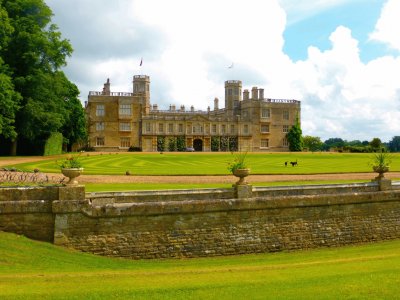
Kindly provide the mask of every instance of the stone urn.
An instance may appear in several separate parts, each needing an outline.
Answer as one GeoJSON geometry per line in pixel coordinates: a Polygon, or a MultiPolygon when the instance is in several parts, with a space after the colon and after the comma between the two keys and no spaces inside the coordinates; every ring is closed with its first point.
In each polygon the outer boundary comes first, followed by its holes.
{"type": "Polygon", "coordinates": [[[389,171],[389,167],[385,166],[373,166],[373,171],[379,174],[378,175],[375,179],[378,180],[382,179],[383,177],[384,179],[384,173],[388,172],[389,171]]]}
{"type": "Polygon", "coordinates": [[[242,169],[235,169],[233,172],[233,174],[234,176],[239,178],[239,179],[236,183],[236,185],[244,185],[248,183],[245,181],[245,177],[247,177],[250,173],[250,169],[246,168],[242,169]]]}
{"type": "Polygon", "coordinates": [[[77,185],[78,183],[78,181],[74,179],[78,177],[82,174],[83,170],[83,168],[62,168],[61,171],[64,176],[70,179],[69,180],[66,184],[69,185],[77,185]]]}

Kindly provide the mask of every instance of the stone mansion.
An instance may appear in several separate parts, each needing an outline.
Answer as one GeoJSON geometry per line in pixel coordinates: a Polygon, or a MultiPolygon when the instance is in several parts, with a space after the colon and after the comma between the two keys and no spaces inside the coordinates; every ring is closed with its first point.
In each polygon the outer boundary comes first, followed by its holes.
{"type": "Polygon", "coordinates": [[[247,88],[242,91],[242,82],[238,80],[231,80],[225,81],[225,95],[224,108],[220,108],[219,98],[215,98],[213,110],[209,106],[206,111],[196,110],[191,106],[188,110],[183,105],[179,107],[171,104],[168,110],[162,110],[155,104],[150,104],[150,77],[145,75],[134,75],[133,80],[133,92],[111,92],[109,79],[104,85],[103,91],[90,91],[86,105],[86,110],[88,122],[89,144],[98,151],[126,151],[130,149],[152,152],[157,151],[183,151],[187,150],[204,151],[288,151],[287,132],[300,116],[300,101],[294,100],[265,98],[263,89],[252,87],[250,92],[247,88]]]}

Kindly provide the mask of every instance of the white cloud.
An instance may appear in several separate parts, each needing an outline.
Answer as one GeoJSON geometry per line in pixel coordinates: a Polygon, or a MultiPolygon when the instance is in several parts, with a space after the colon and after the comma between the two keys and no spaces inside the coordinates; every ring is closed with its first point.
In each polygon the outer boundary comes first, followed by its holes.
{"type": "Polygon", "coordinates": [[[400,35],[398,34],[398,30],[395,29],[399,27],[398,26],[400,13],[400,1],[396,0],[388,0],[383,9],[381,15],[376,24],[376,27],[373,33],[371,33],[370,38],[372,40],[378,41],[386,44],[393,49],[400,50],[400,35]]]}

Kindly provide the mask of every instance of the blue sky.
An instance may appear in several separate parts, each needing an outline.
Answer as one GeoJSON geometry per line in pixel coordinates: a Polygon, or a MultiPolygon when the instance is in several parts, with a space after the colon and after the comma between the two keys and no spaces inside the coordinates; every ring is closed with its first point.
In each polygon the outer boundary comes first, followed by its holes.
{"type": "Polygon", "coordinates": [[[265,97],[301,100],[302,107],[301,122],[304,135],[318,136],[323,140],[334,137],[350,140],[372,140],[375,136],[387,141],[400,133],[400,38],[397,30],[400,26],[400,0],[222,0],[113,0],[45,0],[55,14],[53,20],[59,27],[64,37],[70,40],[74,50],[65,71],[71,80],[76,83],[81,92],[81,101],[85,101],[90,90],[101,90],[104,82],[110,77],[112,91],[128,92],[132,90],[132,75],[145,74],[151,77],[151,103],[167,110],[172,103],[205,111],[208,106],[213,107],[213,101],[216,96],[224,103],[224,80],[241,79],[245,88],[251,89],[254,85],[265,89],[265,97]],[[143,58],[143,67],[138,66],[143,58]],[[233,62],[234,68],[228,69],[233,62]]]}
{"type": "Polygon", "coordinates": [[[379,0],[371,0],[369,1],[356,1],[345,3],[323,11],[315,15],[296,21],[296,14],[287,14],[288,24],[284,32],[285,45],[283,50],[294,60],[305,60],[307,57],[307,50],[310,45],[316,46],[321,50],[326,50],[330,48],[329,35],[340,25],[348,27],[352,30],[352,34],[359,42],[361,60],[365,63],[377,57],[395,52],[383,44],[369,40],[369,34],[373,31],[380,14],[385,1],[379,0]],[[293,23],[290,22],[293,18],[293,23]]]}

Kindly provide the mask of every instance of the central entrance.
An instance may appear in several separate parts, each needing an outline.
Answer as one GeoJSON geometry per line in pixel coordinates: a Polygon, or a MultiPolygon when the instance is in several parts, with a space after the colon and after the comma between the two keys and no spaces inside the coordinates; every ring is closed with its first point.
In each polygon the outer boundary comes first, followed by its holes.
{"type": "Polygon", "coordinates": [[[195,151],[202,151],[203,149],[203,141],[200,139],[195,139],[193,142],[193,147],[195,151]]]}

